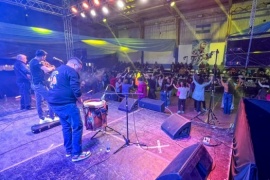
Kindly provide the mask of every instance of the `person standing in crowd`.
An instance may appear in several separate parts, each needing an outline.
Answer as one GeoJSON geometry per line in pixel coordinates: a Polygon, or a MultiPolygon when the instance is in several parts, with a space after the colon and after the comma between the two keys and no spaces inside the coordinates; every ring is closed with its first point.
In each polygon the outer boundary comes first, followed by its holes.
{"type": "Polygon", "coordinates": [[[31,78],[31,74],[29,69],[26,65],[27,61],[27,57],[25,55],[21,54],[20,54],[18,55],[17,55],[15,64],[14,65],[14,69],[16,76],[17,80],[16,81],[19,88],[19,92],[21,97],[20,104],[20,109],[22,110],[27,109],[25,110],[29,110],[33,109],[31,106],[31,81],[30,83],[31,78]]]}
{"type": "Polygon", "coordinates": [[[133,80],[130,85],[129,83],[128,85],[128,79],[124,79],[122,85],[122,94],[124,95],[128,95],[130,92],[130,90],[133,86],[133,80]]]}
{"type": "Polygon", "coordinates": [[[138,89],[137,87],[138,98],[139,100],[143,98],[147,97],[147,86],[145,82],[144,82],[142,77],[139,77],[138,80],[138,89]]]}
{"type": "Polygon", "coordinates": [[[80,59],[74,57],[69,59],[66,65],[62,65],[59,67],[52,73],[51,78],[52,79],[48,95],[49,95],[48,101],[54,112],[59,116],[62,127],[62,129],[64,140],[64,144],[66,151],[66,157],[72,156],[72,161],[74,162],[82,160],[87,158],[91,155],[91,151],[83,152],[82,149],[82,141],[83,125],[82,120],[80,115],[80,111],[76,104],[77,101],[82,102],[81,99],[80,78],[78,73],[82,68],[82,63],[80,59]]]}
{"type": "Polygon", "coordinates": [[[185,105],[186,99],[188,95],[189,89],[189,85],[185,82],[181,81],[180,84],[180,86],[178,87],[174,84],[173,83],[174,88],[178,90],[179,97],[178,102],[178,112],[176,113],[181,114],[181,113],[184,114],[185,110],[185,105]],[[181,112],[181,108],[182,106],[182,110],[181,112]]]}
{"type": "Polygon", "coordinates": [[[231,108],[233,100],[233,95],[235,91],[235,86],[231,78],[228,78],[227,83],[223,82],[223,79],[221,75],[221,79],[220,82],[224,88],[224,92],[223,96],[224,102],[224,106],[223,110],[224,114],[230,114],[231,112],[231,108]]]}
{"type": "Polygon", "coordinates": [[[194,75],[193,77],[193,81],[195,85],[195,87],[194,91],[192,95],[192,97],[196,102],[196,110],[199,115],[201,112],[201,101],[202,103],[205,99],[204,95],[205,89],[206,86],[210,85],[213,79],[213,76],[212,76],[210,81],[206,83],[204,83],[204,81],[202,77],[199,78],[198,83],[195,79],[194,75]]]}
{"type": "Polygon", "coordinates": [[[39,123],[41,124],[49,122],[52,122],[54,119],[54,114],[52,110],[49,105],[49,114],[50,118],[46,117],[42,109],[42,99],[47,100],[48,94],[48,89],[46,85],[45,74],[50,72],[54,70],[56,68],[53,66],[48,66],[44,63],[46,60],[47,52],[43,50],[37,50],[36,53],[36,57],[31,60],[29,64],[30,64],[30,70],[32,77],[33,88],[35,93],[36,101],[36,106],[38,114],[38,115],[40,119],[39,123]]]}
{"type": "Polygon", "coordinates": [[[156,84],[155,77],[154,75],[150,75],[148,79],[147,78],[149,90],[148,93],[148,98],[152,99],[156,99],[156,92],[155,94],[156,88],[156,84]]]}

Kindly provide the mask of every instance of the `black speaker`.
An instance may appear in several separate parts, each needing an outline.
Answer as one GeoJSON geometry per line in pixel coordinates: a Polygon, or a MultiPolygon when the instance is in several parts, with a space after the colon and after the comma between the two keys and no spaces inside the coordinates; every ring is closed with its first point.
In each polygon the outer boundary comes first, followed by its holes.
{"type": "Polygon", "coordinates": [[[138,105],[139,103],[139,107],[140,107],[156,111],[160,112],[164,112],[165,109],[165,105],[164,101],[152,99],[146,98],[142,98],[144,99],[139,100],[138,105]]]}
{"type": "Polygon", "coordinates": [[[101,99],[99,100],[103,99],[107,101],[111,100],[116,101],[118,101],[118,95],[113,91],[105,91],[107,92],[101,91],[103,92],[98,92],[94,94],[85,95],[86,98],[87,96],[87,99],[101,99]]]}
{"type": "Polygon", "coordinates": [[[165,120],[165,122],[161,125],[161,129],[168,135],[173,139],[175,139],[189,137],[191,127],[191,123],[190,120],[187,119],[182,116],[181,116],[177,114],[173,114],[165,120]]]}
{"type": "Polygon", "coordinates": [[[127,102],[128,106],[127,111],[130,112],[134,111],[138,109],[138,101],[137,99],[129,98],[125,99],[127,98],[124,98],[121,102],[118,108],[118,110],[125,111],[126,113],[126,101],[127,99],[127,102]]]}
{"type": "Polygon", "coordinates": [[[177,155],[174,159],[157,178],[157,180],[190,180],[205,180],[211,171],[212,169],[213,160],[212,158],[204,146],[200,143],[189,146],[189,147],[186,148],[177,155]]]}

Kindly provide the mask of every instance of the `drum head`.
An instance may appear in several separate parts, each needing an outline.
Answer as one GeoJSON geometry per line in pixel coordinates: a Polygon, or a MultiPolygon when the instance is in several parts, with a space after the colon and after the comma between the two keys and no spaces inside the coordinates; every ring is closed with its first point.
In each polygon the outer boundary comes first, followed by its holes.
{"type": "Polygon", "coordinates": [[[100,108],[105,106],[106,105],[106,101],[104,100],[94,99],[90,99],[92,100],[87,100],[83,102],[83,106],[85,107],[94,108],[100,108]]]}

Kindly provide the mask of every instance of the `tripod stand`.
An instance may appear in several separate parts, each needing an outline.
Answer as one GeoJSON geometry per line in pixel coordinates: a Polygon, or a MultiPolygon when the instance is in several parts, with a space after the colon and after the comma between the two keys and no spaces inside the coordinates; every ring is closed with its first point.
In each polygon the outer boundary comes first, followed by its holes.
{"type": "Polygon", "coordinates": [[[217,57],[219,52],[217,48],[216,53],[216,55],[214,67],[214,75],[211,85],[211,93],[209,107],[206,111],[200,113],[196,116],[191,119],[193,119],[197,118],[201,120],[203,120],[198,117],[203,114],[208,113],[207,119],[206,123],[209,124],[214,125],[217,120],[217,118],[212,109],[214,98],[214,93],[215,89],[214,82],[216,78],[217,66],[217,57]]]}
{"type": "Polygon", "coordinates": [[[143,144],[130,142],[129,135],[128,120],[128,94],[125,94],[125,104],[126,110],[125,108],[126,114],[126,124],[127,128],[126,137],[123,135],[122,135],[125,141],[125,144],[124,144],[113,153],[115,154],[124,148],[129,146],[132,145],[147,146],[143,144]]]}

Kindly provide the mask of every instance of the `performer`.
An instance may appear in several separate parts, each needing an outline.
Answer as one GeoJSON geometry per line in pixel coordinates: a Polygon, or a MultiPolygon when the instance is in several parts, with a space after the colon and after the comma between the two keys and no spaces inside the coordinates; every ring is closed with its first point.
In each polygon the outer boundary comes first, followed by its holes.
{"type": "Polygon", "coordinates": [[[48,101],[55,113],[59,116],[62,127],[63,134],[64,140],[64,144],[66,151],[66,157],[72,156],[72,161],[74,162],[82,160],[87,158],[91,155],[90,151],[86,152],[82,152],[82,139],[83,125],[80,114],[80,111],[76,104],[76,100],[77,101],[81,102],[81,98],[80,79],[78,72],[82,69],[82,62],[76,57],[69,59],[66,65],[62,65],[53,72],[51,76],[52,79],[50,89],[48,94],[49,96],[48,101]]]}
{"type": "Polygon", "coordinates": [[[31,106],[31,85],[30,81],[31,77],[29,68],[26,65],[27,61],[27,57],[25,55],[21,54],[20,54],[15,58],[17,59],[14,65],[14,70],[16,75],[17,81],[16,81],[19,88],[20,96],[21,96],[20,105],[20,109],[22,110],[24,109],[29,110],[33,109],[31,106]]]}
{"type": "Polygon", "coordinates": [[[36,57],[30,61],[30,69],[32,76],[32,81],[36,99],[36,106],[38,114],[38,115],[40,119],[39,123],[42,124],[48,122],[52,122],[54,118],[54,114],[49,105],[49,114],[50,118],[46,117],[43,112],[42,107],[42,99],[43,99],[47,100],[48,94],[48,89],[46,86],[45,73],[48,73],[54,70],[56,68],[53,66],[48,66],[48,65],[44,63],[46,59],[47,54],[48,53],[43,50],[37,50],[36,53],[36,57]]]}

